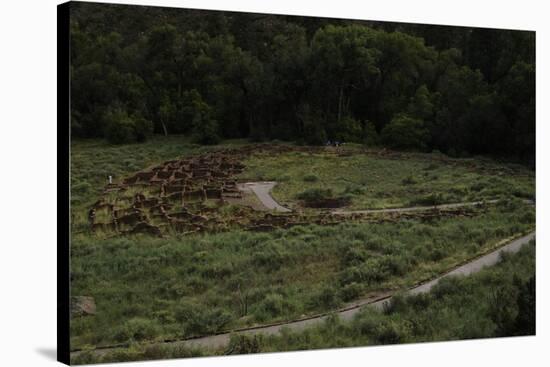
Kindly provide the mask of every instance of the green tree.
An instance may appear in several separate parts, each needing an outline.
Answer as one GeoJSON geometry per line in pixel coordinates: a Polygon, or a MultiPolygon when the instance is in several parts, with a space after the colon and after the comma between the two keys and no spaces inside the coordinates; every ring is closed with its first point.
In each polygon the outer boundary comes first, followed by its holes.
{"type": "Polygon", "coordinates": [[[137,142],[143,142],[152,136],[153,132],[153,123],[149,120],[148,120],[140,114],[134,114],[131,116],[134,122],[134,126],[136,139],[137,142]]]}
{"type": "Polygon", "coordinates": [[[128,143],[136,141],[135,128],[135,124],[130,118],[125,110],[119,107],[111,109],[107,112],[105,117],[106,125],[105,135],[108,141],[114,144],[119,144],[128,143]]]}
{"type": "Polygon", "coordinates": [[[218,123],[212,116],[212,111],[209,105],[203,101],[199,94],[195,92],[195,97],[193,103],[194,116],[193,119],[193,127],[192,134],[195,141],[201,144],[211,145],[216,144],[220,141],[218,123]]]}
{"type": "Polygon", "coordinates": [[[534,274],[531,278],[521,286],[517,300],[518,313],[515,322],[515,335],[536,335],[536,279],[534,274]]]}
{"type": "Polygon", "coordinates": [[[311,77],[313,81],[312,86],[316,106],[322,110],[327,117],[327,121],[333,121],[336,125],[332,130],[337,130],[337,126],[342,117],[349,114],[353,90],[369,88],[380,75],[380,70],[376,65],[381,52],[373,46],[374,39],[379,33],[369,28],[359,26],[337,27],[330,25],[315,32],[311,45],[312,51],[310,64],[314,66],[311,77]]]}
{"type": "Polygon", "coordinates": [[[308,104],[305,104],[299,107],[298,116],[301,122],[304,135],[304,142],[309,145],[323,145],[327,141],[327,137],[325,129],[323,128],[319,114],[312,111],[308,104]]]}
{"type": "Polygon", "coordinates": [[[373,146],[377,146],[380,142],[380,137],[376,130],[374,123],[370,121],[366,121],[365,123],[364,132],[364,141],[366,145],[370,147],[373,146]]]}
{"type": "Polygon", "coordinates": [[[106,121],[105,136],[110,143],[116,144],[120,144],[145,141],[152,134],[153,128],[152,123],[139,114],[133,114],[129,115],[127,111],[122,107],[118,106],[109,109],[103,119],[106,121]]]}
{"type": "Polygon", "coordinates": [[[423,121],[404,114],[398,114],[393,118],[389,124],[385,126],[381,133],[382,141],[390,147],[400,149],[413,149],[422,150],[426,148],[429,137],[428,131],[425,127],[423,121]]]}
{"type": "Polygon", "coordinates": [[[349,116],[344,116],[337,125],[336,132],[334,136],[337,141],[344,142],[354,142],[361,143],[363,140],[363,128],[360,122],[353,118],[349,116]]]}
{"type": "Polygon", "coordinates": [[[425,122],[429,121],[433,118],[434,110],[434,105],[432,102],[432,97],[426,85],[422,84],[416,91],[414,97],[412,97],[406,112],[411,116],[419,119],[425,122]]]}
{"type": "MultiPolygon", "coordinates": [[[[324,19],[150,8],[134,8],[116,5],[75,4],[71,9],[71,131],[74,137],[92,138],[114,136],[113,111],[122,108],[135,125],[149,126],[145,121],[153,121],[155,133],[212,136],[219,138],[284,139],[320,144],[326,140],[365,141],[368,145],[377,144],[377,131],[386,137],[380,142],[402,149],[437,149],[450,154],[491,154],[535,164],[535,38],[532,32],[324,19]],[[196,113],[193,89],[208,107],[208,113],[196,113]]],[[[130,136],[130,123],[118,122],[123,130],[119,135],[130,136]]],[[[148,128],[137,128],[144,133],[126,140],[144,140],[149,133],[148,128]]],[[[119,122],[127,120],[120,114],[119,122]]]]}
{"type": "Polygon", "coordinates": [[[535,153],[535,125],[535,65],[519,61],[511,67],[506,75],[498,81],[496,88],[499,98],[499,103],[505,116],[507,117],[508,123],[506,126],[502,126],[503,134],[508,137],[507,142],[509,146],[503,147],[503,151],[517,154],[521,160],[529,162],[534,165],[535,153]]]}

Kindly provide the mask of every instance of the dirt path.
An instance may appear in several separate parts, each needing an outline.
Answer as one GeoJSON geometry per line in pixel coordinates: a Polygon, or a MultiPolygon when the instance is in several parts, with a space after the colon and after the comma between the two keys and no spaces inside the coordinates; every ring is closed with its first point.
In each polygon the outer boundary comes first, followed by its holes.
{"type": "Polygon", "coordinates": [[[238,188],[242,191],[247,192],[253,192],[267,209],[283,212],[290,212],[291,210],[282,206],[274,200],[270,193],[272,189],[276,184],[276,182],[247,182],[249,183],[239,184],[238,188]]]}
{"type": "Polygon", "coordinates": [[[460,203],[444,204],[429,206],[401,207],[403,208],[376,209],[358,210],[335,210],[331,214],[340,215],[364,214],[377,213],[392,213],[397,212],[401,213],[406,212],[411,212],[433,210],[446,209],[450,209],[463,207],[474,206],[485,204],[490,204],[498,202],[500,200],[489,200],[485,201],[464,202],[460,203]]]}
{"type": "MultiPolygon", "coordinates": [[[[328,317],[328,313],[300,320],[272,325],[236,330],[232,332],[192,339],[175,341],[164,342],[163,344],[177,347],[182,346],[192,348],[198,347],[208,349],[214,349],[221,348],[227,345],[231,334],[243,334],[247,335],[260,334],[269,335],[278,334],[283,328],[287,328],[297,332],[307,327],[322,323],[328,317]]],[[[533,232],[511,241],[497,249],[487,254],[481,256],[458,267],[432,280],[409,289],[406,293],[413,295],[428,292],[442,279],[449,276],[463,275],[465,276],[480,271],[483,267],[495,265],[500,259],[501,253],[505,252],[514,253],[520,250],[522,246],[528,243],[535,238],[535,230],[533,232]]],[[[365,306],[381,309],[384,305],[390,301],[392,295],[388,293],[361,300],[349,305],[345,308],[335,312],[342,320],[350,320],[365,306]]],[[[101,355],[116,349],[125,348],[125,346],[111,347],[93,350],[93,352],[101,355]]],[[[70,356],[74,357],[82,352],[72,352],[70,356]]]]}
{"type": "MultiPolygon", "coordinates": [[[[339,210],[339,209],[332,211],[332,214],[346,216],[344,215],[383,213],[396,213],[413,212],[433,210],[440,210],[476,206],[486,204],[493,204],[500,201],[496,199],[491,200],[455,203],[426,206],[404,207],[399,208],[377,209],[355,210],[339,210]]],[[[242,184],[238,186],[241,191],[255,194],[261,202],[267,209],[282,212],[290,212],[291,210],[282,206],[275,201],[270,192],[277,183],[271,181],[269,182],[250,182],[242,184]]],[[[525,203],[533,205],[535,203],[531,200],[523,200],[525,203]]]]}

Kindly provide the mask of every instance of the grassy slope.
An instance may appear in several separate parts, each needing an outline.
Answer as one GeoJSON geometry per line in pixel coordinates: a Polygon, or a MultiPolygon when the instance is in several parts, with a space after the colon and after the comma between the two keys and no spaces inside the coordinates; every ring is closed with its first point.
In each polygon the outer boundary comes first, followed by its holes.
{"type": "MultiPolygon", "coordinates": [[[[265,155],[252,156],[246,163],[247,169],[241,177],[251,180],[273,180],[279,182],[272,195],[279,201],[290,206],[295,206],[296,196],[301,192],[311,188],[331,189],[335,195],[349,196],[352,200],[350,208],[356,209],[400,207],[429,204],[435,200],[440,203],[462,202],[513,196],[525,198],[533,198],[535,190],[535,178],[533,172],[519,166],[499,164],[488,159],[454,159],[444,158],[450,163],[443,163],[435,159],[441,156],[425,154],[408,154],[409,158],[402,160],[379,157],[375,154],[357,154],[343,157],[332,154],[312,154],[297,152],[292,152],[277,156],[265,155]]],[[[351,147],[346,149],[355,150],[351,147]]]]}
{"type": "Polygon", "coordinates": [[[383,313],[366,309],[359,313],[352,322],[343,322],[334,317],[323,324],[300,332],[284,332],[279,336],[262,337],[256,338],[234,337],[226,349],[213,352],[198,349],[176,348],[166,345],[142,346],[137,345],[122,351],[111,352],[102,357],[97,357],[86,353],[73,360],[74,363],[115,362],[135,360],[188,357],[215,354],[265,352],[402,343],[469,339],[510,335],[510,331],[502,330],[497,320],[504,314],[509,314],[513,320],[518,312],[517,301],[520,289],[535,272],[535,246],[533,242],[518,253],[504,257],[502,262],[495,266],[468,277],[456,277],[444,279],[428,294],[398,299],[389,310],[383,313]]]}
{"type": "Polygon", "coordinates": [[[72,324],[73,347],[140,340],[208,334],[222,329],[286,319],[333,309],[345,302],[377,290],[401,288],[437,274],[462,261],[488,249],[499,240],[532,227],[534,220],[533,209],[519,204],[514,208],[498,207],[476,218],[455,218],[426,223],[407,221],[396,224],[345,224],[333,227],[307,226],[266,233],[234,232],[169,239],[154,239],[147,237],[120,238],[108,240],[75,239],[72,248],[72,290],[74,295],[90,295],[95,297],[98,309],[97,316],[74,320],[72,324]],[[241,301],[247,296],[248,314],[242,317],[241,301]]]}
{"type": "MultiPolygon", "coordinates": [[[[211,333],[216,330],[292,318],[331,309],[346,301],[376,290],[400,288],[437,273],[488,248],[497,241],[534,226],[534,210],[518,203],[498,206],[477,218],[459,218],[423,223],[407,221],[396,224],[350,224],[333,227],[308,226],[266,233],[233,232],[166,239],[138,237],[103,240],[85,232],[73,236],[72,257],[72,294],[95,296],[98,308],[97,316],[72,320],[72,344],[75,348],[120,342],[158,339],[211,333]],[[247,316],[242,315],[242,301],[247,298],[247,316]]],[[[165,160],[208,149],[191,144],[180,138],[159,138],[145,144],[112,147],[101,142],[75,142],[72,147],[73,213],[76,219],[75,233],[85,227],[87,208],[95,201],[109,174],[118,179],[127,174],[165,160]]],[[[518,177],[518,182],[508,180],[508,185],[519,190],[530,189],[531,182],[518,177]]],[[[412,159],[411,165],[425,165],[412,159]]],[[[360,159],[354,156],[338,159],[360,159]]],[[[404,162],[391,161],[404,167],[404,162]]],[[[379,162],[379,170],[387,166],[379,162]]]]}
{"type": "Polygon", "coordinates": [[[294,350],[320,348],[339,346],[353,346],[466,339],[515,335],[513,330],[503,330],[503,322],[499,317],[509,311],[512,321],[518,313],[517,300],[519,290],[535,273],[535,244],[532,242],[517,254],[504,256],[502,263],[469,277],[456,277],[443,279],[429,294],[397,299],[390,308],[382,314],[368,309],[358,314],[353,322],[347,324],[332,320],[319,327],[300,333],[287,333],[280,337],[272,337],[264,341],[262,351],[294,350]]]}

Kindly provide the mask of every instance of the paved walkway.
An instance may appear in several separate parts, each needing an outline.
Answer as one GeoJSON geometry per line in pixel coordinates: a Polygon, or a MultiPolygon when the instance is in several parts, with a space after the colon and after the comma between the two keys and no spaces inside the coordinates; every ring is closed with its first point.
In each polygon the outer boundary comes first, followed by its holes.
{"type": "Polygon", "coordinates": [[[272,189],[276,184],[276,182],[247,182],[249,183],[240,184],[239,187],[242,191],[247,192],[253,192],[267,209],[283,212],[290,212],[291,210],[282,206],[274,200],[270,193],[272,189]]]}

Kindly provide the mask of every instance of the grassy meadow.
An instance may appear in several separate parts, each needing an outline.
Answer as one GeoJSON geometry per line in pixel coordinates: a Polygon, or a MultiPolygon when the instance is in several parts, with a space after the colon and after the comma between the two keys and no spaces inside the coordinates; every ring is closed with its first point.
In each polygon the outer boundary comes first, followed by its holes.
{"type": "Polygon", "coordinates": [[[452,277],[443,279],[430,293],[413,296],[399,296],[382,312],[365,308],[350,322],[345,322],[335,317],[330,318],[324,323],[299,332],[284,330],[281,335],[252,337],[234,335],[227,347],[212,351],[168,345],[144,345],[134,344],[127,349],[108,352],[101,356],[85,352],[73,359],[74,363],[92,363],[170,358],[194,357],[214,354],[221,355],[241,353],[255,353],[341,347],[348,347],[402,343],[427,342],[533,334],[535,325],[527,323],[531,328],[521,327],[518,321],[534,310],[535,242],[531,243],[516,254],[504,256],[499,264],[467,277],[452,277]]]}
{"type": "Polygon", "coordinates": [[[531,294],[535,261],[535,244],[470,278],[446,279],[429,294],[406,298],[403,291],[432,280],[536,230],[535,31],[461,27],[233,12],[72,2],[63,6],[63,27],[70,35],[70,65],[64,65],[70,88],[70,117],[66,124],[70,138],[70,349],[73,363],[110,362],[461,339],[529,334],[521,315],[534,316],[531,294]],[[328,321],[298,332],[285,331],[269,337],[235,337],[236,332],[301,321],[300,326],[327,315],[328,321]],[[366,308],[350,323],[334,316],[372,300],[391,296],[395,301],[383,313],[366,308]],[[201,338],[202,349],[185,348],[191,338],[201,338]],[[213,340],[229,345],[209,350],[213,340]]]}
{"type": "MultiPolygon", "coordinates": [[[[90,205],[98,199],[109,175],[113,175],[115,182],[136,171],[166,160],[223,147],[241,145],[245,141],[231,141],[212,148],[202,147],[177,137],[156,138],[144,144],[111,146],[99,141],[74,141],[71,147],[71,171],[73,232],[71,250],[71,295],[93,296],[97,306],[97,315],[71,319],[71,349],[84,349],[121,343],[135,343],[194,337],[242,327],[293,319],[334,310],[362,297],[382,292],[399,290],[435,276],[466,260],[488,251],[511,237],[535,229],[535,208],[519,200],[534,195],[534,173],[517,166],[505,166],[489,160],[453,160],[454,164],[448,165],[425,154],[413,154],[407,159],[388,159],[371,154],[354,154],[342,157],[329,154],[284,153],[280,156],[251,156],[245,163],[247,167],[241,180],[278,180],[273,196],[295,209],[300,205],[295,195],[312,188],[328,188],[338,195],[350,195],[350,208],[372,208],[420,205],[429,194],[444,202],[454,202],[500,198],[506,200],[477,209],[473,217],[440,218],[427,221],[413,218],[392,223],[342,223],[335,226],[305,225],[263,233],[240,230],[159,238],[143,235],[103,238],[88,230],[86,215],[90,205]]],[[[282,336],[263,345],[261,351],[299,349],[305,345],[300,336],[282,336]],[[293,337],[299,341],[291,348],[293,337]]],[[[354,341],[346,334],[341,338],[334,338],[334,345],[363,345],[370,336],[354,341]]],[[[319,343],[312,343],[311,347],[329,346],[329,337],[321,337],[326,330],[321,328],[310,332],[321,335],[319,343]]],[[[347,334],[357,332],[353,326],[342,326],[347,334]]]]}
{"type": "Polygon", "coordinates": [[[247,169],[241,176],[244,180],[257,181],[277,181],[278,185],[273,189],[273,196],[284,205],[296,208],[301,193],[316,190],[329,191],[332,196],[349,199],[349,209],[371,209],[429,205],[496,199],[513,197],[533,199],[535,192],[535,176],[533,171],[519,165],[498,163],[485,158],[451,159],[439,153],[426,154],[409,153],[398,159],[379,155],[374,151],[367,153],[357,153],[360,147],[351,145],[339,149],[351,155],[337,155],[332,148],[327,148],[328,153],[315,154],[299,152],[290,152],[275,156],[264,154],[253,156],[246,161],[247,169]]]}

